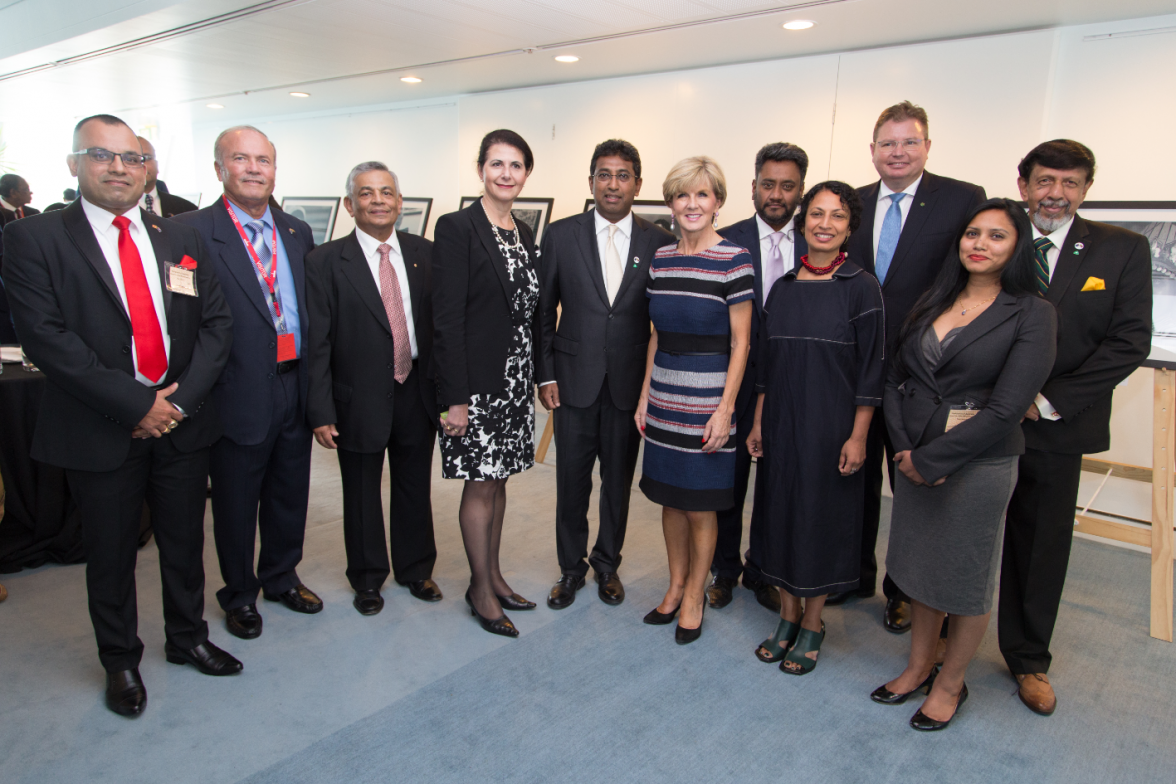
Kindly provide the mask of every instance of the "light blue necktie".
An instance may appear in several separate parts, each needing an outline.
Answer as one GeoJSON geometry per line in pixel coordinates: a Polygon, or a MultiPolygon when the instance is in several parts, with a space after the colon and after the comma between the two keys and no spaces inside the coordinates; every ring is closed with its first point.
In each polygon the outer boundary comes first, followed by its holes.
{"type": "MultiPolygon", "coordinates": [[[[277,263],[271,251],[265,242],[265,232],[266,224],[259,219],[245,224],[252,234],[251,243],[267,275],[272,271],[271,264],[277,263]]],[[[263,277],[262,272],[255,267],[254,270],[277,331],[281,334],[285,332],[284,316],[278,316],[281,298],[278,282],[275,275],[273,296],[271,297],[268,285],[263,277]],[[279,307],[274,307],[276,301],[279,307]]]]}
{"type": "Polygon", "coordinates": [[[875,263],[876,276],[879,283],[884,282],[898,243],[902,228],[902,217],[900,203],[906,193],[894,193],[889,196],[892,202],[886,213],[879,238],[875,263]]]}

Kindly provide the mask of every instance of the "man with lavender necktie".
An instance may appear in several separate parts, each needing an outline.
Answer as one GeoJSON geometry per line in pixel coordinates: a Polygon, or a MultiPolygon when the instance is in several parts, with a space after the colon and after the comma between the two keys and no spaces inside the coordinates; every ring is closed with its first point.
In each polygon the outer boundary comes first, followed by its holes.
{"type": "Polygon", "coordinates": [[[357,224],[353,233],[318,247],[307,258],[307,295],[311,324],[306,354],[310,373],[307,418],[321,447],[337,450],[342,486],[347,577],[356,594],[352,604],[363,615],[375,615],[384,607],[381,588],[389,574],[421,601],[439,601],[443,597],[431,574],[437,557],[430,497],[432,460],[436,438],[437,394],[431,371],[433,336],[431,276],[431,241],[395,229],[402,203],[398,179],[383,163],[372,161],[355,165],[348,177],[344,205],[357,224]],[[391,488],[386,541],[381,491],[385,452],[388,460],[391,488]]]}

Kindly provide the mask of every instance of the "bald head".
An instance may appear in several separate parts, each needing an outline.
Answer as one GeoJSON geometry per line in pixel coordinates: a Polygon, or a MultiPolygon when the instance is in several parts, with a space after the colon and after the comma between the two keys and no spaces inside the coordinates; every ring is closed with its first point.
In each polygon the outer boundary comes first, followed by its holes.
{"type": "Polygon", "coordinates": [[[149,140],[142,136],[137,136],[142,152],[148,158],[145,165],[146,171],[145,193],[150,193],[155,190],[157,180],[159,171],[159,167],[154,146],[149,140]]]}
{"type": "Polygon", "coordinates": [[[237,126],[224,131],[218,136],[214,145],[214,167],[218,178],[223,184],[225,196],[256,219],[264,214],[274,188],[276,168],[276,149],[264,133],[250,126],[237,126]]]}

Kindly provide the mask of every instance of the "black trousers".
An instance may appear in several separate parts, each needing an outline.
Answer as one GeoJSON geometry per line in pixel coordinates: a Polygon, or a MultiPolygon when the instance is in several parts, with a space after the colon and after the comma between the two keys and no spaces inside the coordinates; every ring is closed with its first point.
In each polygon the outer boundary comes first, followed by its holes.
{"type": "Polygon", "coordinates": [[[756,564],[760,546],[759,537],[762,514],[760,501],[762,486],[762,477],[767,474],[766,461],[760,457],[757,469],[757,475],[753,496],[753,507],[749,535],[749,546],[745,563],[741,553],[743,514],[752,461],[746,443],[753,427],[756,404],[754,398],[736,423],[735,448],[734,507],[717,512],[718,536],[711,571],[718,576],[737,580],[745,571],[748,579],[759,581],[762,577],[756,564]]]}
{"type": "Polygon", "coordinates": [[[191,648],[206,642],[209,630],[203,618],[204,604],[203,529],[209,449],[186,453],[176,449],[170,436],[133,440],[125,463],[109,472],[65,471],[70,490],[79,508],[87,566],[86,575],[90,612],[101,661],[105,669],[112,672],[136,668],[142,659],[143,645],[137,634],[137,600],[135,574],[142,508],[145,499],[150,509],[160,564],[166,638],[181,648],[191,648]]]}
{"type": "Polygon", "coordinates": [[[620,409],[613,403],[606,378],[596,399],[589,407],[580,408],[563,404],[554,411],[554,436],[557,447],[557,492],[556,525],[557,555],[562,574],[586,576],[589,563],[596,573],[617,572],[621,562],[634,475],[641,439],[634,420],[635,410],[620,409]],[[589,528],[587,515],[593,486],[593,469],[599,457],[601,482],[598,534],[591,555],[587,551],[589,528]]]}
{"type": "MultiPolygon", "coordinates": [[[[862,469],[865,475],[865,496],[864,500],[861,551],[861,565],[859,591],[872,591],[876,589],[878,565],[875,551],[879,529],[882,492],[882,472],[884,463],[892,489],[895,481],[895,470],[893,460],[894,450],[889,438],[882,407],[877,407],[874,413],[868,433],[866,458],[862,469]]],[[[883,581],[883,591],[886,597],[910,601],[909,597],[886,574],[883,581]]]]}
{"type": "Polygon", "coordinates": [[[437,431],[421,399],[419,383],[415,367],[403,384],[397,384],[394,392],[392,430],[386,449],[391,483],[387,541],[385,537],[381,491],[385,451],[370,454],[337,449],[343,491],[344,536],[347,559],[347,577],[354,590],[379,590],[390,574],[388,541],[391,545],[391,568],[397,582],[403,584],[430,578],[437,557],[431,503],[431,470],[437,431]]]}
{"type": "Polygon", "coordinates": [[[998,636],[1000,649],[1011,672],[1015,674],[1047,673],[1052,659],[1049,648],[1060,604],[1071,548],[1082,458],[1082,454],[1057,454],[1028,449],[1019,461],[1019,477],[1007,512],[998,608],[998,636]]]}
{"type": "Polygon", "coordinates": [[[224,436],[212,446],[210,461],[215,540],[224,586],[217,593],[218,602],[225,611],[255,603],[260,589],[273,595],[285,592],[300,583],[295,568],[301,562],[308,502],[312,435],[299,404],[297,371],[278,376],[281,382],[275,385],[271,422],[265,439],[260,444],[244,446],[224,436]],[[260,529],[261,549],[254,569],[255,540],[260,529]]]}

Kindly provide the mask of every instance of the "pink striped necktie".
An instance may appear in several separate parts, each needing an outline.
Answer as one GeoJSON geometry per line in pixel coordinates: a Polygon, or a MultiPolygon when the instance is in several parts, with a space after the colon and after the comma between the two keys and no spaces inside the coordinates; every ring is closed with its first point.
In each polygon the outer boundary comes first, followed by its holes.
{"type": "Polygon", "coordinates": [[[411,371],[412,360],[407,321],[399,282],[390,261],[391,246],[384,242],[377,248],[380,254],[379,273],[381,296],[394,341],[394,378],[399,383],[403,383],[411,371]]]}

